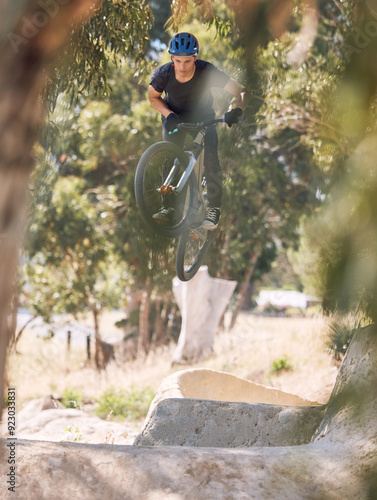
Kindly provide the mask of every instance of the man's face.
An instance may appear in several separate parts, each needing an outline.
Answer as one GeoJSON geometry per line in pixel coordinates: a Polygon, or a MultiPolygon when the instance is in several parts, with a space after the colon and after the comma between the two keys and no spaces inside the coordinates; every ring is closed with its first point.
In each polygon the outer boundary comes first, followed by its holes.
{"type": "Polygon", "coordinates": [[[174,64],[175,69],[179,76],[183,76],[188,75],[192,72],[197,58],[196,56],[185,57],[175,56],[171,56],[171,59],[174,64]]]}

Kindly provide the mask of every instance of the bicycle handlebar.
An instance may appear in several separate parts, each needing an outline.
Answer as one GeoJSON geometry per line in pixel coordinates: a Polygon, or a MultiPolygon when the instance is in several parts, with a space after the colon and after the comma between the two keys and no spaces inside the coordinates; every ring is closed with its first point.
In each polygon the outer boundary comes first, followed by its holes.
{"type": "MultiPolygon", "coordinates": [[[[181,128],[197,128],[206,127],[219,123],[226,123],[225,121],[225,117],[217,119],[216,119],[205,122],[199,122],[195,123],[183,122],[178,124],[176,128],[172,131],[169,132],[169,136],[170,135],[177,132],[181,128]]],[[[243,114],[242,116],[237,117],[238,121],[242,121],[244,118],[243,114]]]]}

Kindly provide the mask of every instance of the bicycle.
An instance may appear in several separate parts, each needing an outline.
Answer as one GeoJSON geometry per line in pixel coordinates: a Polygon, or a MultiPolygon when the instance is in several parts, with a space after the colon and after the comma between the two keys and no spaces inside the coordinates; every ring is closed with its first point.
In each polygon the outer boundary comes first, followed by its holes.
{"type": "Polygon", "coordinates": [[[203,161],[204,157],[204,139],[208,127],[224,122],[224,117],[206,122],[190,123],[180,123],[174,133],[181,128],[189,129],[195,134],[192,143],[182,149],[175,144],[165,141],[158,142],[149,147],[140,158],[135,175],[135,194],[137,206],[146,225],[154,232],[162,236],[171,237],[180,236],[177,250],[176,263],[176,270],[178,278],[182,281],[187,281],[193,278],[201,266],[209,246],[213,238],[213,232],[204,228],[203,223],[207,208],[206,197],[206,185],[203,161]],[[162,204],[174,206],[176,218],[168,225],[162,225],[152,217],[160,209],[162,204]]]}

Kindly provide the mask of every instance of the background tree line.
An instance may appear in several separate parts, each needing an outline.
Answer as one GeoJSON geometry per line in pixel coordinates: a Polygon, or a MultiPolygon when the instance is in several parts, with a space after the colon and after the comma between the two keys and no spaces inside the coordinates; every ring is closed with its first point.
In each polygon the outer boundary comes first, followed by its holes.
{"type": "MultiPolygon", "coordinates": [[[[148,233],[138,216],[133,196],[133,177],[139,157],[149,145],[160,139],[159,118],[146,100],[148,77],[154,66],[169,60],[166,51],[158,50],[171,36],[162,28],[171,13],[167,1],[151,3],[152,14],[156,12],[158,22],[149,32],[150,42],[141,48],[145,51],[127,56],[114,49],[113,60],[106,63],[106,73],[101,73],[102,50],[93,65],[98,81],[93,85],[86,64],[70,70],[69,83],[51,92],[55,109],[50,119],[50,127],[42,142],[45,157],[36,173],[36,181],[46,184],[44,176],[49,175],[48,189],[36,191],[45,194],[35,200],[33,222],[31,226],[26,269],[29,295],[36,312],[48,319],[54,311],[76,314],[86,311],[93,313],[94,325],[98,331],[98,316],[104,307],[123,307],[140,329],[140,349],[147,352],[151,341],[163,335],[154,328],[164,328],[164,324],[153,319],[172,308],[171,280],[174,275],[174,242],[161,240],[148,233]],[[87,90],[80,95],[76,94],[80,82],[87,90]],[[72,70],[79,74],[73,86],[72,70]],[[51,164],[57,174],[51,178],[51,164]]],[[[318,14],[318,34],[306,54],[295,54],[295,45],[303,22],[304,6],[297,2],[290,18],[290,30],[277,41],[263,33],[266,45],[255,54],[252,67],[248,61],[244,29],[231,28],[238,14],[225,6],[215,5],[208,20],[209,28],[197,21],[201,12],[190,4],[178,28],[198,33],[201,43],[201,57],[212,62],[247,85],[253,97],[242,126],[231,130],[219,128],[222,161],[226,194],[222,225],[208,259],[210,275],[239,281],[238,296],[234,310],[234,322],[248,286],[269,270],[276,257],[278,248],[298,247],[301,217],[314,214],[326,198],[337,164],[344,160],[348,145],[332,112],[332,97],[345,64],[338,41],[343,36],[347,12],[324,2],[318,14]],[[295,57],[304,59],[299,65],[297,61],[289,63],[295,57]]],[[[218,93],[216,102],[218,115],[222,115],[229,107],[229,96],[218,93]]],[[[96,33],[94,17],[88,27],[96,33]]],[[[144,23],[151,18],[148,11],[144,23]]],[[[128,17],[135,19],[133,10],[128,17]]],[[[64,81],[66,74],[57,78],[64,81]]]]}

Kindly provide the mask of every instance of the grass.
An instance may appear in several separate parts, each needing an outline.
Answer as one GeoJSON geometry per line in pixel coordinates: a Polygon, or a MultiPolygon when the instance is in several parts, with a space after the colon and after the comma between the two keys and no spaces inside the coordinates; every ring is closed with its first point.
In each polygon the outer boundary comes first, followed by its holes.
{"type": "Polygon", "coordinates": [[[61,441],[63,442],[80,442],[82,438],[82,435],[79,428],[70,426],[63,429],[68,433],[65,438],[61,441]]]}

